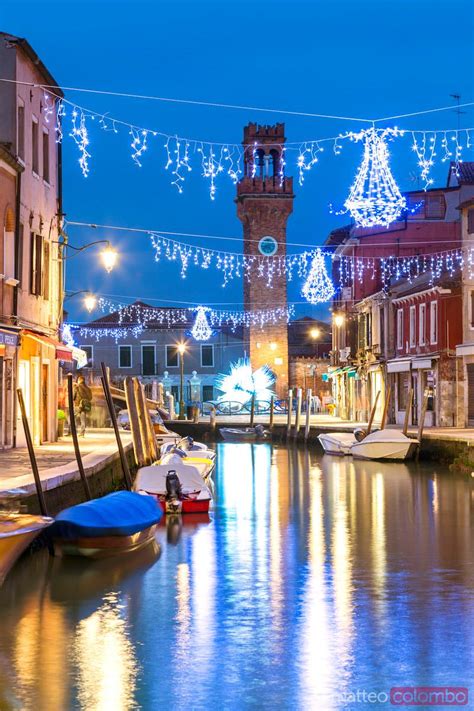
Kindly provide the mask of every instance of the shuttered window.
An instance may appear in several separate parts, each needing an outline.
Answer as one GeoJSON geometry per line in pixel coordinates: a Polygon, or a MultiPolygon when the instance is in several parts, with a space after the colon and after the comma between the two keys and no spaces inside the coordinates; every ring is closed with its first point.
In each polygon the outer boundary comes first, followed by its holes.
{"type": "Polygon", "coordinates": [[[32,232],[30,234],[30,293],[34,295],[40,296],[42,292],[43,262],[43,236],[32,232]]]}
{"type": "Polygon", "coordinates": [[[468,233],[470,234],[474,234],[474,208],[472,208],[468,210],[468,233]]]}

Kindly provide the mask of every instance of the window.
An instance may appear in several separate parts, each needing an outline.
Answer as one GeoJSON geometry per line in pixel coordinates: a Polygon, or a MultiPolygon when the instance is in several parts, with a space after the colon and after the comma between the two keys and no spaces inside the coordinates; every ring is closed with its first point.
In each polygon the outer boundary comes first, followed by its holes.
{"type": "Polygon", "coordinates": [[[438,340],[438,301],[432,301],[430,305],[430,344],[437,344],[438,340]]]}
{"type": "Polygon", "coordinates": [[[30,234],[30,293],[39,296],[42,292],[42,271],[43,249],[43,236],[32,232],[30,234]]]}
{"type": "Polygon", "coordinates": [[[214,367],[214,345],[205,345],[201,344],[201,367],[214,367]]]}
{"type": "Polygon", "coordinates": [[[403,341],[404,343],[403,335],[404,337],[403,330],[404,321],[403,316],[403,309],[398,309],[397,312],[397,349],[399,350],[403,349],[403,341]]]}
{"type": "Polygon", "coordinates": [[[474,328],[474,290],[470,290],[470,312],[469,316],[470,324],[471,328],[474,328]]]}
{"type": "Polygon", "coordinates": [[[32,125],[32,171],[37,175],[39,175],[39,131],[38,120],[33,116],[32,125]]]}
{"type": "Polygon", "coordinates": [[[155,344],[142,344],[142,375],[156,375],[155,360],[155,344]]]}
{"type": "Polygon", "coordinates": [[[43,141],[42,145],[43,171],[43,179],[49,184],[50,178],[49,153],[49,134],[47,129],[43,128],[43,135],[42,137],[43,141]]]}
{"type": "Polygon", "coordinates": [[[425,342],[426,336],[426,304],[420,304],[419,309],[419,345],[424,347],[426,340],[425,342]]]}
{"type": "Polygon", "coordinates": [[[4,266],[3,270],[5,278],[13,278],[15,274],[15,219],[13,211],[11,207],[8,207],[5,214],[4,235],[4,266]]]}
{"type": "Polygon", "coordinates": [[[444,219],[445,213],[445,201],[443,195],[439,195],[437,196],[427,196],[425,203],[425,217],[429,219],[444,219]]]}
{"type": "Polygon", "coordinates": [[[88,364],[83,367],[92,368],[93,366],[93,346],[89,345],[81,345],[80,348],[86,353],[87,357],[87,363],[88,364]]]}
{"type": "Polygon", "coordinates": [[[17,111],[17,155],[23,162],[25,158],[25,109],[23,101],[19,100],[17,111]]]}
{"type": "Polygon", "coordinates": [[[119,345],[119,368],[132,368],[132,347],[129,345],[119,345]]]}
{"type": "Polygon", "coordinates": [[[166,345],[166,368],[173,367],[179,367],[179,354],[176,345],[166,345]]]}
{"type": "Polygon", "coordinates": [[[43,277],[42,290],[43,296],[45,300],[49,300],[50,296],[50,244],[48,241],[44,241],[43,246],[43,277]]]}
{"type": "Polygon", "coordinates": [[[468,234],[474,234],[474,208],[472,208],[468,210],[468,234]]]}
{"type": "Polygon", "coordinates": [[[202,392],[202,396],[203,402],[213,400],[214,396],[214,387],[211,385],[203,385],[202,392]]]}
{"type": "Polygon", "coordinates": [[[409,337],[409,342],[411,348],[416,346],[416,306],[410,306],[409,337]]]}

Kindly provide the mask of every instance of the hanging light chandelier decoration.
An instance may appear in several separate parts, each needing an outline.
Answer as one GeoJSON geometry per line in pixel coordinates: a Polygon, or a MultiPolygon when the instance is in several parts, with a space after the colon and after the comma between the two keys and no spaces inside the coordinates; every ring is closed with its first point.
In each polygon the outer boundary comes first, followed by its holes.
{"type": "Polygon", "coordinates": [[[327,272],[324,256],[322,251],[319,247],[315,252],[307,278],[302,289],[302,295],[309,303],[314,304],[329,302],[335,293],[334,285],[327,272]]]}
{"type": "Polygon", "coordinates": [[[213,331],[208,322],[207,317],[208,308],[203,306],[198,306],[196,309],[196,317],[191,332],[191,336],[197,341],[207,341],[213,335],[213,331]]]}
{"type": "Polygon", "coordinates": [[[349,212],[358,226],[363,227],[381,226],[386,227],[399,218],[406,207],[406,200],[402,195],[392,174],[389,164],[389,153],[386,139],[401,136],[405,133],[396,128],[388,128],[381,130],[372,127],[349,135],[352,141],[363,141],[364,145],[363,158],[350,191],[349,195],[344,204],[345,210],[349,212]]]}

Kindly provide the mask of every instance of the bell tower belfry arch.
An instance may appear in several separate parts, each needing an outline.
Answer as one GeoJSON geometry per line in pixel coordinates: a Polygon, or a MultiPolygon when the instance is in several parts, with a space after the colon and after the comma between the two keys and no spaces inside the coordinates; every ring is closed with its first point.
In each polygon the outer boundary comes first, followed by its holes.
{"type": "MultiPolygon", "coordinates": [[[[244,254],[250,256],[284,256],[286,252],[286,232],[287,220],[293,209],[293,180],[285,176],[284,145],[284,124],[280,123],[272,126],[249,123],[244,129],[244,174],[237,185],[237,214],[243,225],[244,254]]],[[[289,372],[288,351],[288,323],[284,322],[266,325],[263,330],[258,326],[251,326],[245,329],[244,338],[253,369],[266,364],[274,371],[277,377],[276,387],[277,395],[283,397],[287,393],[289,372]]],[[[244,280],[244,309],[250,311],[287,306],[287,280],[285,274],[274,274],[272,285],[267,287],[265,280],[251,273],[250,281],[244,280]]]]}

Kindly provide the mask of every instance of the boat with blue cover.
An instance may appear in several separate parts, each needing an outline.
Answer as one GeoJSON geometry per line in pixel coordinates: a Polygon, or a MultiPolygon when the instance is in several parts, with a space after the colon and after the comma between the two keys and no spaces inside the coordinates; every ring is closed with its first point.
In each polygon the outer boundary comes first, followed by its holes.
{"type": "Polygon", "coordinates": [[[98,499],[92,500],[66,509],[57,516],[50,530],[56,552],[60,554],[85,556],[91,558],[99,558],[138,550],[154,539],[156,528],[163,514],[161,507],[153,497],[127,491],[119,491],[98,499]]]}

